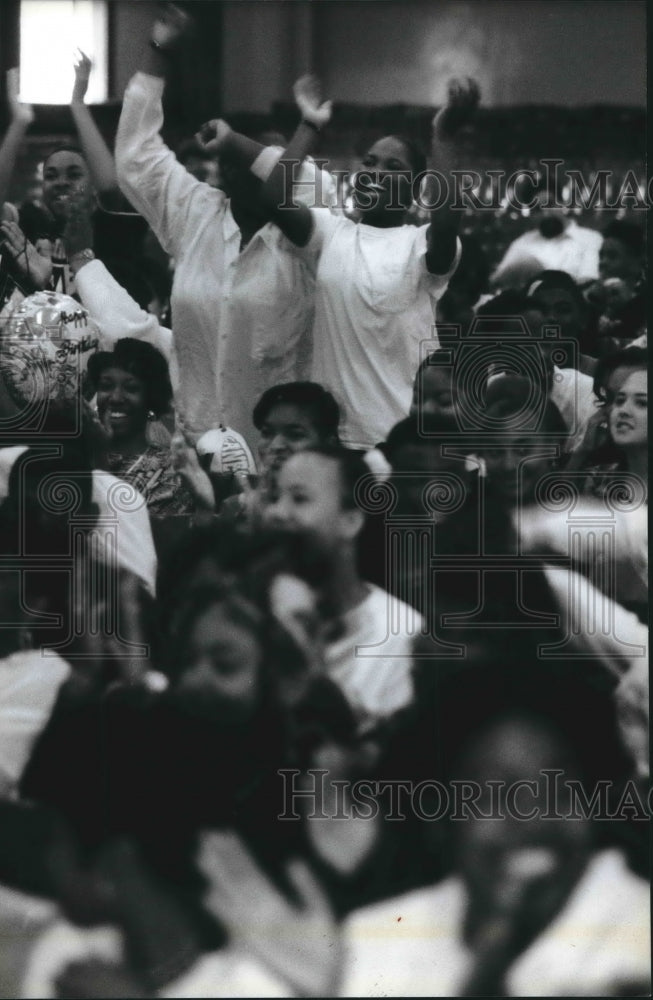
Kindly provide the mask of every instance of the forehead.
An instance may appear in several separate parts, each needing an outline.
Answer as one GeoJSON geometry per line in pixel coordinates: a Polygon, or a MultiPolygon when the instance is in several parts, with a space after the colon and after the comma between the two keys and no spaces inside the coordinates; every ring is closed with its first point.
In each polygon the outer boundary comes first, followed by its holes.
{"type": "Polygon", "coordinates": [[[618,385],[623,391],[627,391],[641,393],[647,393],[647,371],[642,369],[633,370],[631,369],[616,369],[615,375],[622,371],[622,377],[618,385]]]}
{"type": "Polygon", "coordinates": [[[314,423],[307,409],[296,404],[290,403],[279,403],[272,406],[264,420],[264,424],[284,425],[297,424],[308,427],[313,427],[314,423]]]}
{"type": "Polygon", "coordinates": [[[114,364],[103,369],[99,374],[99,379],[106,378],[114,380],[123,380],[132,379],[142,385],[143,381],[141,377],[124,368],[114,364]]]}
{"type": "Polygon", "coordinates": [[[531,308],[539,309],[544,305],[563,302],[566,304],[576,305],[576,298],[570,289],[563,287],[552,286],[545,288],[539,289],[531,301],[531,308]]]}
{"type": "Polygon", "coordinates": [[[44,170],[49,170],[64,171],[74,167],[86,170],[86,164],[83,158],[80,154],[73,151],[63,150],[59,150],[50,155],[46,160],[44,164],[44,170]]]}
{"type": "Polygon", "coordinates": [[[390,159],[392,158],[401,160],[408,166],[410,165],[408,152],[403,142],[399,139],[393,136],[389,136],[381,139],[374,143],[368,150],[368,155],[373,155],[380,159],[390,159]]]}
{"type": "Polygon", "coordinates": [[[290,457],[284,464],[281,470],[279,478],[280,484],[287,485],[298,483],[313,488],[317,494],[330,488],[339,489],[337,462],[329,457],[309,452],[300,452],[290,457]]]}
{"type": "MultiPolygon", "coordinates": [[[[629,378],[633,373],[639,370],[629,366],[620,366],[612,371],[607,378],[607,387],[614,391],[622,386],[629,378]]],[[[641,372],[645,375],[646,375],[646,372],[641,372]]]]}

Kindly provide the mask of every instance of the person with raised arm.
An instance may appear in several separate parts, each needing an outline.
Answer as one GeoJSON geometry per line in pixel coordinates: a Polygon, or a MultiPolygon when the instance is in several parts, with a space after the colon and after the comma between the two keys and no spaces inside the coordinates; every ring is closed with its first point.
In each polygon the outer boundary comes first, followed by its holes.
{"type": "Polygon", "coordinates": [[[361,449],[372,447],[409,411],[414,376],[420,360],[420,341],[434,338],[434,309],[456,267],[462,250],[457,236],[461,213],[454,211],[455,179],[452,173],[459,159],[459,132],[470,122],[479,99],[478,87],[472,80],[450,83],[448,104],[433,119],[432,155],[440,190],[433,199],[429,225],[418,227],[408,224],[408,213],[414,198],[422,192],[427,160],[411,140],[396,135],[383,137],[368,150],[354,179],[354,196],[359,222],[318,208],[309,209],[293,200],[293,164],[304,159],[331,115],[330,101],[322,103],[316,80],[306,76],[295,84],[295,99],[303,118],[281,161],[271,169],[269,159],[263,155],[250,169],[266,179],[262,194],[272,218],[316,271],[316,294],[312,378],[336,394],[347,416],[341,439],[345,445],[361,449]]]}
{"type": "Polygon", "coordinates": [[[303,378],[297,360],[313,319],[313,280],[308,267],[296,255],[260,205],[258,194],[262,184],[246,170],[235,169],[232,153],[237,144],[245,149],[247,162],[253,162],[265,148],[241,136],[236,137],[225,123],[209,122],[197,137],[201,146],[208,149],[221,139],[220,168],[225,190],[219,190],[197,180],[178,161],[159,134],[163,122],[162,95],[175,52],[188,28],[188,17],[172,5],[165,6],[155,22],[140,65],[126,90],[116,141],[116,162],[120,187],[148,221],[165,251],[177,261],[171,299],[174,334],[180,373],[180,399],[188,432],[196,436],[223,423],[256,442],[251,416],[256,399],[271,384],[303,378]]]}
{"type": "MultiPolygon", "coordinates": [[[[76,63],[71,109],[81,148],[64,144],[53,148],[46,157],[43,166],[43,207],[27,202],[17,212],[3,209],[2,234],[4,247],[12,261],[11,270],[16,272],[16,284],[26,293],[46,288],[72,295],[77,295],[74,268],[68,258],[62,235],[74,199],[85,198],[92,223],[92,238],[82,252],[87,261],[96,256],[111,268],[112,264],[134,258],[146,232],[145,222],[132,208],[119,189],[112,155],[84,102],[92,66],[90,58],[80,51],[76,63]]],[[[12,111],[12,125],[0,151],[0,202],[13,171],[25,128],[33,118],[32,109],[18,100],[18,69],[8,74],[8,89],[12,111]]]]}

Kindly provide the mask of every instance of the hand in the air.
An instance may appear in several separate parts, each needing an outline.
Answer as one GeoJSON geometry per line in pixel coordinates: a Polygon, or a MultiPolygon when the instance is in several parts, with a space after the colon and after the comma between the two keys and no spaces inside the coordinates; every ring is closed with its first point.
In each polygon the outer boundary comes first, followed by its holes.
{"type": "Polygon", "coordinates": [[[195,136],[198,145],[206,152],[214,155],[218,154],[226,139],[231,134],[232,128],[222,119],[212,119],[204,124],[195,136]]]}
{"type": "Polygon", "coordinates": [[[12,221],[6,220],[0,223],[0,248],[4,248],[12,257],[20,270],[37,288],[42,289],[46,288],[50,279],[52,271],[52,262],[50,258],[41,254],[27,239],[18,225],[12,221]]]}
{"type": "Polygon", "coordinates": [[[472,123],[474,117],[480,101],[480,90],[476,81],[469,77],[464,79],[452,79],[448,85],[448,98],[447,103],[435,116],[433,120],[433,130],[436,137],[442,141],[450,141],[455,138],[460,131],[472,123]]]}
{"type": "Polygon", "coordinates": [[[318,128],[322,128],[329,122],[332,112],[332,104],[331,100],[323,101],[320,84],[317,78],[311,75],[305,75],[296,81],[293,88],[295,101],[303,119],[313,124],[318,128]]]}
{"type": "Polygon", "coordinates": [[[205,901],[210,912],[226,926],[234,939],[254,954],[300,996],[332,996],[337,994],[336,985],[341,963],[341,939],[327,899],[320,885],[305,863],[297,860],[288,865],[288,874],[300,903],[294,906],[271,882],[258,866],[238,836],[232,833],[203,833],[197,864],[209,883],[205,901]]]}
{"type": "Polygon", "coordinates": [[[91,60],[81,49],[77,49],[75,56],[74,68],[75,74],[75,81],[73,89],[72,100],[73,103],[83,103],[88,88],[92,64],[91,60]]]}

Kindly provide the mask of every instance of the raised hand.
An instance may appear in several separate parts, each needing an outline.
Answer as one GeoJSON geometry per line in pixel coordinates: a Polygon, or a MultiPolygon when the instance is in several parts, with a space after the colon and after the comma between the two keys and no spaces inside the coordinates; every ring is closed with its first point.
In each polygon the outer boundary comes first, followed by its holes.
{"type": "Polygon", "coordinates": [[[447,103],[435,116],[432,124],[434,136],[441,141],[451,141],[462,129],[471,124],[480,101],[480,90],[476,81],[469,77],[464,79],[451,79],[448,84],[448,98],[447,103]]]}
{"type": "Polygon", "coordinates": [[[11,256],[20,270],[38,289],[46,289],[52,273],[52,262],[50,257],[42,255],[27,239],[16,222],[5,220],[0,223],[0,247],[4,248],[11,256]]]}
{"type": "Polygon", "coordinates": [[[238,836],[232,833],[206,833],[201,837],[198,864],[209,885],[205,900],[208,910],[227,927],[234,940],[256,955],[273,972],[287,983],[300,996],[337,996],[337,979],[341,964],[341,939],[324,892],[304,862],[294,861],[288,867],[288,875],[300,901],[299,907],[291,904],[264,875],[238,836]]]}
{"type": "Polygon", "coordinates": [[[7,71],[6,78],[6,85],[8,102],[12,121],[21,123],[26,126],[30,125],[34,119],[34,113],[31,105],[21,102],[19,98],[19,69],[16,67],[7,71]]]}
{"type": "Polygon", "coordinates": [[[322,101],[322,95],[319,81],[315,76],[305,75],[296,81],[293,87],[295,101],[303,119],[320,128],[324,127],[330,120],[332,112],[332,101],[322,101]]]}
{"type": "Polygon", "coordinates": [[[200,130],[196,133],[195,138],[199,146],[206,152],[216,156],[232,131],[231,127],[222,119],[213,119],[203,124],[200,130]]]}
{"type": "Polygon", "coordinates": [[[92,64],[91,60],[81,49],[77,49],[75,56],[74,68],[75,74],[75,80],[72,97],[72,102],[83,103],[88,88],[92,64]]]}
{"type": "Polygon", "coordinates": [[[164,3],[160,5],[160,9],[152,28],[150,39],[154,47],[167,52],[177,48],[182,39],[189,31],[192,21],[188,14],[183,11],[172,3],[164,3]]]}

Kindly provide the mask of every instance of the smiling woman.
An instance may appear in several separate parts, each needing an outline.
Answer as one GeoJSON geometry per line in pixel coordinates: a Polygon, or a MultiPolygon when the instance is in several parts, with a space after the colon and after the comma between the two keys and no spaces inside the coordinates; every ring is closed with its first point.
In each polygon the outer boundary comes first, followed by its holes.
{"type": "Polygon", "coordinates": [[[69,104],[72,81],[71,57],[75,46],[94,54],[94,71],[90,82],[88,98],[91,103],[102,103],[108,99],[108,5],[106,0],[58,0],[51,2],[40,0],[22,0],[20,7],[20,37],[21,59],[20,94],[23,101],[39,104],[69,104]]]}
{"type": "Polygon", "coordinates": [[[98,352],[88,370],[90,386],[97,394],[98,415],[107,438],[106,469],[136,488],[144,496],[151,517],[162,517],[190,513],[194,505],[192,499],[176,473],[170,449],[149,444],[146,431],[148,418],[164,414],[171,403],[172,395],[167,364],[160,352],[150,345],[130,338],[124,338],[118,341],[113,352],[98,352]]]}

